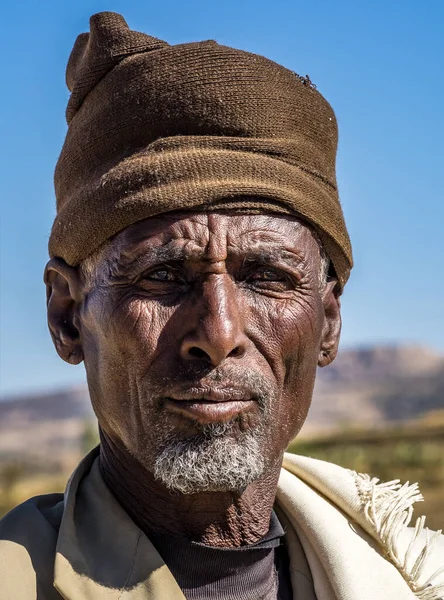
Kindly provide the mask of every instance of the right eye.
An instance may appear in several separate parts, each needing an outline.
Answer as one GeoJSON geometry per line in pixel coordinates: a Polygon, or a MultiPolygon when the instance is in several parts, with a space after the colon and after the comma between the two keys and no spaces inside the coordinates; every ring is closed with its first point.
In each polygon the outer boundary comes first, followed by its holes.
{"type": "Polygon", "coordinates": [[[174,281],[178,281],[176,274],[172,271],[165,268],[154,270],[149,272],[144,275],[143,279],[148,280],[158,281],[165,282],[174,281]]]}

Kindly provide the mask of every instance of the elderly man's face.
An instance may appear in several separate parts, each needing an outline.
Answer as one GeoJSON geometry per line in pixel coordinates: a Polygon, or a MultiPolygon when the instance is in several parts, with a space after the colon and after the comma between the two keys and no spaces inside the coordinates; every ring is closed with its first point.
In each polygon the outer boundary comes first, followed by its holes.
{"type": "Polygon", "coordinates": [[[280,462],[285,447],[301,428],[309,409],[317,364],[326,364],[334,358],[340,330],[339,304],[331,283],[320,285],[321,260],[319,246],[310,229],[295,218],[273,215],[229,214],[221,212],[162,215],[136,223],[114,237],[105,256],[99,262],[92,283],[75,306],[77,338],[83,352],[93,405],[104,435],[124,448],[168,487],[187,493],[241,489],[280,462]]]}

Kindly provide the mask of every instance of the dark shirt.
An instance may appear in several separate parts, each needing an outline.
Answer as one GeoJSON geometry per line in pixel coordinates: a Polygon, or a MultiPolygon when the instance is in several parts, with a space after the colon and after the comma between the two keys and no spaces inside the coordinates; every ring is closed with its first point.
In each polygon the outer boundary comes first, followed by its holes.
{"type": "Polygon", "coordinates": [[[218,548],[191,541],[185,538],[152,534],[149,537],[172,573],[185,596],[189,600],[292,600],[293,596],[291,587],[288,556],[284,542],[284,531],[274,511],[271,517],[269,530],[266,535],[254,544],[237,548],[218,548]]]}

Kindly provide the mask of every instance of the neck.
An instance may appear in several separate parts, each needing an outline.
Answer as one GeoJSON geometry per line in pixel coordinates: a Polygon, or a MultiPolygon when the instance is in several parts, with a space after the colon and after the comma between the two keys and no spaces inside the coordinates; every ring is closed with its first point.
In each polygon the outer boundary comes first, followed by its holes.
{"type": "Polygon", "coordinates": [[[281,464],[280,460],[260,479],[251,484],[242,493],[226,492],[209,492],[186,495],[172,492],[163,485],[119,444],[115,443],[101,431],[100,464],[102,475],[106,483],[118,501],[139,527],[147,534],[151,533],[186,537],[193,541],[217,547],[237,547],[255,543],[268,532],[281,464]]]}

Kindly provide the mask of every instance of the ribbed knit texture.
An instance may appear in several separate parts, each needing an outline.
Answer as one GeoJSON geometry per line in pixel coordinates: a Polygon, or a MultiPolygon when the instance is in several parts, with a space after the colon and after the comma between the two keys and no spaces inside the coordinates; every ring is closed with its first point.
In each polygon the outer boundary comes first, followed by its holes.
{"type": "Polygon", "coordinates": [[[149,537],[175,578],[187,600],[253,600],[292,600],[293,596],[291,586],[287,552],[283,544],[284,532],[275,513],[273,511],[268,533],[260,540],[254,544],[237,548],[217,548],[191,542],[184,538],[149,533],[149,537]]]}
{"type": "Polygon", "coordinates": [[[57,212],[49,244],[50,255],[63,257],[70,265],[76,265],[109,238],[133,222],[164,212],[184,209],[213,210],[217,208],[253,208],[302,216],[316,228],[332,261],[342,286],[347,281],[352,265],[351,248],[338,196],[335,174],[337,123],[332,109],[310,81],[264,57],[206,41],[172,46],[156,38],[130,30],[122,16],[114,13],[99,13],[90,18],[91,31],[78,37],[68,63],[67,82],[71,95],[67,110],[68,132],[55,172],[57,212]]]}

